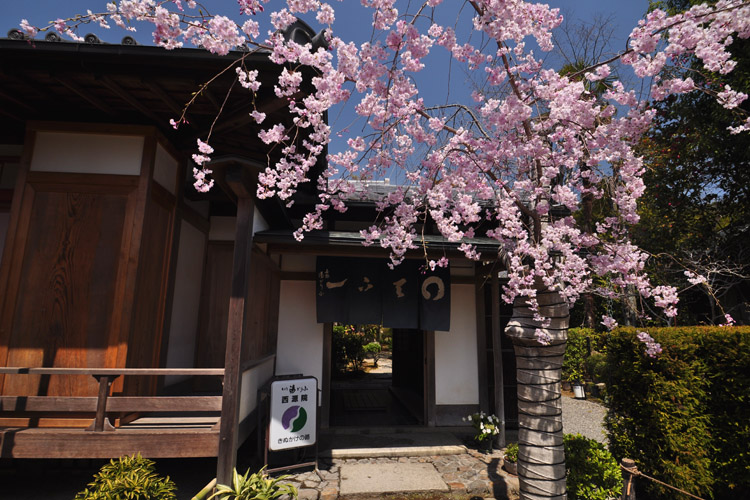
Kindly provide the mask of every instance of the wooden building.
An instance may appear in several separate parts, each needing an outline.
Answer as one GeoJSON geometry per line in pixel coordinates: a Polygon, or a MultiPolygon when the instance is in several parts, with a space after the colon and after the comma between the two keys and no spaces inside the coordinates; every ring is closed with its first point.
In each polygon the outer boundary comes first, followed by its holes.
{"type": "MultiPolygon", "coordinates": [[[[316,268],[321,257],[386,258],[382,248],[362,247],[358,230],[374,220],[373,204],[363,202],[327,221],[327,227],[297,242],[291,234],[316,200],[314,181],[298,191],[291,209],[274,199],[258,201],[254,195],[257,175],[274,155],[257,137],[260,127],[250,121],[251,102],[245,90],[233,88],[233,65],[241,51],[222,58],[198,49],[165,50],[149,46],[0,39],[0,441],[0,458],[105,458],[138,452],[149,457],[218,457],[218,480],[228,481],[239,447],[257,423],[257,390],[275,375],[300,374],[317,376],[321,386],[321,427],[335,425],[331,386],[331,321],[319,323],[316,311],[316,268]],[[205,195],[192,189],[190,154],[211,129],[215,158],[211,165],[218,186],[205,195]],[[194,96],[184,124],[176,131],[168,124],[194,96]],[[227,68],[231,68],[195,96],[195,89],[227,68]]],[[[443,330],[403,329],[396,370],[420,397],[411,404],[418,426],[462,425],[462,416],[479,409],[503,413],[512,421],[514,365],[509,341],[500,348],[503,316],[495,267],[466,261],[452,244],[432,235],[425,241],[429,255],[450,257],[450,326],[443,330]]],[[[272,85],[280,70],[262,52],[244,53],[243,65],[259,71],[263,85],[256,98],[257,109],[268,115],[268,122],[289,121],[285,101],[275,97],[272,85]]],[[[300,22],[287,35],[310,40],[314,34],[300,22]]],[[[475,241],[489,257],[498,253],[491,241],[475,241]]],[[[424,259],[422,250],[409,258],[424,259]]]]}

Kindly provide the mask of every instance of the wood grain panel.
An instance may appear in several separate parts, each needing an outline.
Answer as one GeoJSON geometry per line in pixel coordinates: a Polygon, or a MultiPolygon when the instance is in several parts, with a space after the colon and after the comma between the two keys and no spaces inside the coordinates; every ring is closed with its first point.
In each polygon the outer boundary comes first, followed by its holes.
{"type": "Polygon", "coordinates": [[[251,262],[251,280],[249,286],[249,296],[248,313],[245,319],[245,336],[243,342],[243,363],[248,361],[275,353],[278,327],[280,276],[278,268],[272,260],[256,248],[253,252],[251,262]]]}
{"type": "Polygon", "coordinates": [[[114,432],[98,433],[90,432],[80,429],[44,429],[0,430],[0,456],[18,458],[115,458],[119,456],[132,454],[134,450],[139,450],[142,456],[151,458],[198,457],[218,456],[218,431],[207,429],[174,429],[128,430],[121,428],[114,432]]]}
{"type": "MultiPolygon", "coordinates": [[[[232,264],[234,245],[230,242],[209,241],[207,245],[201,296],[201,302],[202,306],[199,318],[199,329],[196,344],[195,368],[215,368],[224,366],[229,299],[231,291],[232,264]]],[[[221,386],[219,382],[201,377],[195,380],[195,389],[200,390],[220,390],[221,386]]]]}
{"type": "MultiPolygon", "coordinates": [[[[155,190],[147,205],[141,244],[141,253],[137,274],[133,317],[128,345],[127,367],[136,368],[157,367],[160,359],[160,349],[162,342],[169,264],[171,253],[174,207],[174,203],[167,204],[156,194],[159,190],[155,190]]],[[[124,394],[145,396],[155,394],[157,381],[155,377],[129,377],[125,382],[124,394]]]]}
{"type": "MultiPolygon", "coordinates": [[[[105,353],[108,347],[107,334],[113,307],[114,291],[127,201],[127,197],[121,194],[62,192],[36,192],[30,212],[21,273],[8,346],[7,366],[43,366],[72,367],[105,366],[105,353]]],[[[63,375],[19,376],[7,375],[2,391],[3,395],[50,395],[73,396],[97,395],[97,385],[92,378],[63,375]]]]}

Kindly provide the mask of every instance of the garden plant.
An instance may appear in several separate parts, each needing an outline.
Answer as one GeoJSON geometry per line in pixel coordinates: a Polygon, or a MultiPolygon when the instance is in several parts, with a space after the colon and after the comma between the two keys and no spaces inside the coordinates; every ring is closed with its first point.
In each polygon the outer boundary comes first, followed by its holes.
{"type": "Polygon", "coordinates": [[[219,500],[272,500],[284,496],[288,498],[297,498],[298,492],[294,486],[283,481],[289,476],[281,476],[274,478],[268,476],[264,467],[259,471],[251,474],[249,468],[244,475],[239,475],[236,469],[233,470],[232,485],[217,484],[215,493],[210,496],[208,500],[214,499],[219,500]]]}
{"type": "Polygon", "coordinates": [[[564,441],[566,464],[566,483],[569,500],[608,500],[619,497],[622,489],[623,481],[619,465],[613,456],[602,443],[585,437],[579,434],[564,434],[564,441]]]}
{"type": "Polygon", "coordinates": [[[144,458],[138,454],[133,456],[124,456],[117,459],[113,459],[96,473],[92,482],[88,484],[87,488],[77,494],[74,500],[176,500],[176,485],[168,477],[164,478],[155,472],[155,463],[151,460],[144,458]]]}

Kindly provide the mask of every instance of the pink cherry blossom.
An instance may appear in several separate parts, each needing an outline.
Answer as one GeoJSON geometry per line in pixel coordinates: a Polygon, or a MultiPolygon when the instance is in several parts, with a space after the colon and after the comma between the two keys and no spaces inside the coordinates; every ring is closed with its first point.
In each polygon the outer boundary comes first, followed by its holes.
{"type": "MultiPolygon", "coordinates": [[[[739,105],[747,98],[747,89],[698,89],[691,78],[662,78],[662,70],[676,68],[693,57],[708,71],[726,74],[736,66],[728,50],[735,38],[750,38],[750,0],[719,0],[714,6],[700,5],[674,17],[655,9],[632,31],[627,49],[613,59],[583,70],[585,80],[604,82],[608,89],[594,99],[580,78],[562,76],[526,46],[532,38],[542,52],[552,50],[552,32],[563,22],[559,10],[521,0],[478,0],[471,2],[361,0],[371,14],[372,41],[355,45],[336,36],[334,7],[319,0],[288,0],[268,13],[266,0],[238,0],[241,24],[220,15],[208,16],[193,0],[180,4],[150,0],[124,0],[108,4],[106,12],[56,21],[47,27],[75,37],[75,24],[87,20],[132,29],[139,22],[152,26],[154,42],[168,49],[192,44],[222,55],[244,44],[263,49],[273,63],[283,66],[272,86],[275,95],[288,101],[289,123],[266,123],[270,118],[253,106],[261,85],[258,71],[236,65],[237,82],[248,94],[252,119],[267,126],[257,135],[281,155],[259,175],[258,197],[277,196],[288,204],[301,183],[316,181],[319,198],[294,235],[301,239],[306,231],[322,228],[328,210],[344,211],[367,181],[393,176],[401,185],[377,200],[378,222],[362,232],[365,243],[389,249],[394,266],[421,242],[418,228],[428,217],[447,240],[455,242],[469,259],[485,258],[466,239],[480,235],[495,238],[509,267],[502,298],[511,303],[518,297],[527,297],[537,317],[536,286],[556,287],[571,305],[583,293],[592,291],[613,299],[637,292],[673,317],[677,296],[675,288],[651,285],[644,272],[648,256],[629,241],[629,228],[638,222],[638,199],[644,194],[643,162],[634,148],[655,117],[649,103],[611,74],[614,59],[631,67],[647,88],[646,98],[660,100],[676,94],[706,91],[738,117],[726,127],[736,135],[750,130],[750,120],[739,105]],[[425,70],[433,54],[452,59],[450,64],[483,80],[482,90],[473,91],[469,102],[431,102],[414,75],[425,70]],[[348,148],[327,158],[328,166],[316,180],[308,176],[331,142],[331,128],[324,118],[333,105],[349,103],[363,124],[347,143],[348,148]],[[556,205],[577,212],[585,193],[597,199],[610,195],[613,213],[588,230],[571,217],[552,218],[556,205]],[[329,49],[286,40],[282,32],[304,14],[314,17],[329,49]],[[462,8],[471,15],[471,30],[456,30],[448,20],[462,8]],[[259,32],[262,21],[274,27],[263,40],[259,32]]],[[[196,188],[204,192],[212,186],[206,166],[213,153],[206,138],[194,156],[196,188]]],[[[22,20],[21,29],[32,38],[40,31],[22,20]]],[[[616,321],[605,315],[601,323],[612,328],[616,321]]],[[[687,276],[691,284],[701,284],[699,276],[687,276]]],[[[169,123],[177,128],[184,115],[169,123]]]]}

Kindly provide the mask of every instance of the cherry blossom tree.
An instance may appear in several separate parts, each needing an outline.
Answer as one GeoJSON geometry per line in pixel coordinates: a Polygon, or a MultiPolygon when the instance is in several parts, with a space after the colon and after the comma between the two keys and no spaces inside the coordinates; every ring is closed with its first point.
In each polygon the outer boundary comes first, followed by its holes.
{"type": "MultiPolygon", "coordinates": [[[[237,0],[244,21],[237,23],[223,15],[211,15],[193,0],[122,0],[108,4],[106,13],[87,13],[37,29],[24,21],[21,28],[32,38],[41,30],[54,30],[76,38],[76,26],[91,22],[131,29],[140,21],[153,24],[154,43],[168,49],[197,44],[216,54],[226,54],[239,45],[268,49],[271,61],[284,66],[275,88],[276,96],[289,98],[289,111],[294,117],[294,128],[268,122],[257,109],[251,116],[265,127],[260,139],[282,151],[282,160],[268,166],[259,179],[258,198],[275,196],[288,201],[303,182],[317,182],[319,200],[295,235],[322,228],[326,211],[347,211],[347,203],[366,182],[352,183],[348,179],[373,180],[388,176],[398,179],[398,188],[376,202],[381,217],[362,233],[366,243],[389,249],[394,266],[420,244],[420,224],[430,221],[470,259],[495,259],[499,256],[482,256],[465,239],[480,235],[496,239],[509,275],[502,298],[515,306],[507,331],[514,341],[518,358],[520,433],[519,469],[522,499],[566,498],[560,398],[560,368],[567,335],[568,309],[583,293],[592,291],[595,276],[608,285],[595,291],[613,298],[633,290],[672,316],[677,297],[674,287],[652,286],[643,271],[647,255],[629,240],[629,228],[640,220],[635,207],[644,190],[642,161],[633,150],[655,115],[648,103],[671,95],[703,90],[689,77],[659,78],[664,68],[697,60],[708,71],[727,75],[734,67],[727,48],[736,37],[750,38],[750,1],[722,0],[712,6],[700,5],[673,17],[655,9],[632,30],[626,51],[566,75],[544,65],[540,53],[552,50],[552,33],[563,21],[557,9],[520,0],[484,0],[403,2],[392,0],[360,0],[372,13],[373,40],[358,45],[338,37],[332,28],[335,10],[321,0],[291,0],[271,13],[269,0],[237,0]],[[443,51],[458,65],[485,81],[484,91],[475,91],[467,102],[431,103],[417,83],[431,53],[443,51]],[[325,111],[348,101],[366,124],[363,134],[348,137],[348,148],[327,158],[327,169],[315,180],[307,175],[332,139],[325,111]],[[585,228],[569,215],[552,216],[560,206],[575,213],[584,197],[597,199],[611,196],[612,214],[585,228]],[[323,34],[320,43],[301,44],[284,38],[282,32],[300,16],[314,15],[323,34]],[[610,73],[615,61],[630,67],[651,91],[643,100],[610,73]],[[302,65],[316,70],[310,82],[303,82],[302,65]],[[594,99],[589,89],[598,81],[607,87],[594,99]],[[295,100],[303,83],[312,85],[313,91],[295,100]],[[444,11],[454,11],[455,27],[437,20],[452,18],[444,11]],[[261,35],[262,22],[270,22],[272,29],[261,35]],[[467,30],[457,29],[463,20],[471,24],[467,30]],[[295,140],[301,130],[306,140],[295,140]]],[[[194,156],[196,189],[210,189],[211,137],[204,138],[194,156]]],[[[714,96],[720,106],[736,111],[747,94],[727,86],[714,96]]],[[[252,95],[259,87],[258,74],[237,67],[238,82],[252,95]]],[[[738,112],[726,133],[741,134],[750,130],[750,119],[738,112]]],[[[445,258],[429,265],[446,265],[445,258]]]]}

